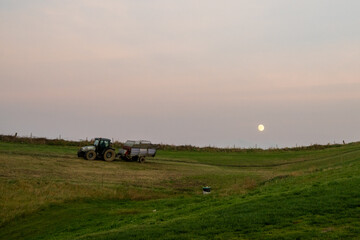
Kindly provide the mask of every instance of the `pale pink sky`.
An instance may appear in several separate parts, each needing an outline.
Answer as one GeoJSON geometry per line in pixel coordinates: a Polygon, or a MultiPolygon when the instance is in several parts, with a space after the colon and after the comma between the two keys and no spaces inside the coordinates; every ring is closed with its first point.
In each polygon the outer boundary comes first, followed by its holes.
{"type": "Polygon", "coordinates": [[[360,29],[360,2],[355,0],[343,1],[338,0],[296,1],[276,0],[246,1],[242,0],[128,1],[89,0],[65,1],[20,1],[0,0],[0,134],[31,135],[53,138],[61,137],[75,140],[100,136],[112,138],[122,141],[129,139],[148,139],[158,143],[250,147],[257,145],[264,148],[328,143],[360,140],[360,29]],[[256,126],[261,123],[265,125],[265,132],[259,133],[256,126]]]}

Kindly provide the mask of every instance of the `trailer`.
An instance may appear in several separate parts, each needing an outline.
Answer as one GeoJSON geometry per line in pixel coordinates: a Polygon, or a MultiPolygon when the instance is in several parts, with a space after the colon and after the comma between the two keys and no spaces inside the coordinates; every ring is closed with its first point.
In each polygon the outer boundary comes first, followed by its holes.
{"type": "Polygon", "coordinates": [[[122,159],[126,161],[137,161],[140,163],[144,162],[146,157],[154,157],[156,154],[156,146],[149,141],[145,140],[133,141],[135,140],[128,140],[128,142],[127,140],[121,149],[119,149],[118,157],[119,155],[120,159],[122,159]]]}

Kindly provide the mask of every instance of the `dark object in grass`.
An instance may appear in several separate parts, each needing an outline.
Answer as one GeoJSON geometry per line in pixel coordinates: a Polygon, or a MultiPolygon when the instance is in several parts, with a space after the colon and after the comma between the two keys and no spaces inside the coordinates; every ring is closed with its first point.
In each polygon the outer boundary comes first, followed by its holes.
{"type": "Polygon", "coordinates": [[[203,194],[210,194],[211,190],[211,187],[207,186],[205,187],[203,187],[203,194]]]}

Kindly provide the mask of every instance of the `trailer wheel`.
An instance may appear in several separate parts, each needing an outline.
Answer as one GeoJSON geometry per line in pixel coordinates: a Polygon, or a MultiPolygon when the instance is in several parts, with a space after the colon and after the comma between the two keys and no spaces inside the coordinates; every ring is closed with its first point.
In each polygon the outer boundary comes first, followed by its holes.
{"type": "Polygon", "coordinates": [[[145,157],[139,157],[138,161],[139,163],[143,163],[145,161],[145,157]]]}
{"type": "Polygon", "coordinates": [[[86,160],[94,160],[96,158],[96,154],[95,151],[91,150],[86,152],[84,157],[85,157],[86,160]]]}
{"type": "Polygon", "coordinates": [[[105,161],[109,161],[109,162],[114,160],[115,158],[115,151],[111,149],[109,149],[105,151],[104,156],[103,156],[105,161]]]}

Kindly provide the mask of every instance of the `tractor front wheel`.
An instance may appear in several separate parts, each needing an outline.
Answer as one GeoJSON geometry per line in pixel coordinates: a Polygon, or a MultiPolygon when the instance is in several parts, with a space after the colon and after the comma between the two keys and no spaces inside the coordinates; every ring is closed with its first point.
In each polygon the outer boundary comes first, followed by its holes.
{"type": "Polygon", "coordinates": [[[114,160],[115,158],[115,151],[111,149],[109,149],[105,151],[104,156],[103,156],[105,161],[109,161],[109,162],[114,160]]]}
{"type": "Polygon", "coordinates": [[[87,152],[86,152],[84,157],[85,157],[86,160],[93,160],[96,158],[96,154],[95,151],[91,150],[87,152]]]}

